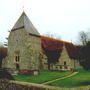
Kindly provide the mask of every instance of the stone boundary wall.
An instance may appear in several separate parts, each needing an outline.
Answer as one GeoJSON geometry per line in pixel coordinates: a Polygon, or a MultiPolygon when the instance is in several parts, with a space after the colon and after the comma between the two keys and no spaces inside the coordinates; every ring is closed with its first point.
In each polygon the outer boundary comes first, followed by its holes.
{"type": "Polygon", "coordinates": [[[0,80],[0,90],[90,90],[90,85],[86,86],[79,87],[73,88],[63,88],[51,86],[39,84],[30,83],[17,81],[12,81],[4,80],[0,80]]]}

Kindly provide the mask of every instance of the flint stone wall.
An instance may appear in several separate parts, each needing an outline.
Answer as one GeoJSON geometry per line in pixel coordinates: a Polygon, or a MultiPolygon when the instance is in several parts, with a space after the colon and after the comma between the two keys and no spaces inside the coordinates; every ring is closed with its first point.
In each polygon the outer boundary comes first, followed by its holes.
{"type": "Polygon", "coordinates": [[[41,49],[41,42],[40,37],[33,36],[29,35],[30,34],[23,29],[18,29],[20,30],[11,31],[8,39],[8,56],[6,61],[5,61],[3,66],[9,68],[16,69],[16,65],[15,56],[18,54],[20,58],[20,60],[21,61],[17,62],[20,66],[21,71],[22,69],[37,70],[39,69],[39,56],[41,49]]]}

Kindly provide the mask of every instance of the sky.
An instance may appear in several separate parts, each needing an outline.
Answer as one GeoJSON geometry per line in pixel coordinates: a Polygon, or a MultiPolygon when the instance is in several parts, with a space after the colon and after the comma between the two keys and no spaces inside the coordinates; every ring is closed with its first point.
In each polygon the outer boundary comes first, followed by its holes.
{"type": "Polygon", "coordinates": [[[27,15],[32,22],[33,24],[40,33],[41,35],[46,34],[48,33],[53,34],[57,36],[60,36],[62,40],[68,41],[70,42],[77,43],[78,39],[78,33],[83,30],[84,31],[89,31],[90,29],[90,0],[0,0],[0,42],[2,42],[3,43],[8,41],[4,38],[8,37],[9,33],[8,31],[10,31],[23,11],[25,11],[27,15]]]}

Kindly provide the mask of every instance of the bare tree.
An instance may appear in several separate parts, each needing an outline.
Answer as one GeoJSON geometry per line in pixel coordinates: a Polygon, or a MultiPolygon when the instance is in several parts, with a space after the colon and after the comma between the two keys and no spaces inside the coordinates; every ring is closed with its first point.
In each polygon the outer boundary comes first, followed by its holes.
{"type": "Polygon", "coordinates": [[[82,45],[86,45],[89,40],[87,32],[82,31],[80,32],[79,33],[79,41],[80,41],[82,45]]]}
{"type": "Polygon", "coordinates": [[[61,36],[55,33],[46,32],[48,33],[44,34],[44,35],[52,38],[61,39],[61,36]]]}

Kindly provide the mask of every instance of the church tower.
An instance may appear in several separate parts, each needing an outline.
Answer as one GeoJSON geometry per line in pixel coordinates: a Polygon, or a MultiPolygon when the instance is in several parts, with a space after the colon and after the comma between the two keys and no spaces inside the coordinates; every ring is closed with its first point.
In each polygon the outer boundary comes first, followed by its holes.
{"type": "Polygon", "coordinates": [[[40,35],[39,33],[33,25],[30,20],[25,13],[24,11],[22,14],[23,15],[21,15],[12,29],[8,38],[8,54],[7,59],[5,63],[5,67],[8,68],[9,68],[13,70],[18,71],[22,73],[31,73],[35,74],[37,72],[38,74],[39,68],[39,64],[40,66],[39,60],[39,56],[41,49],[41,40],[40,35]]]}

